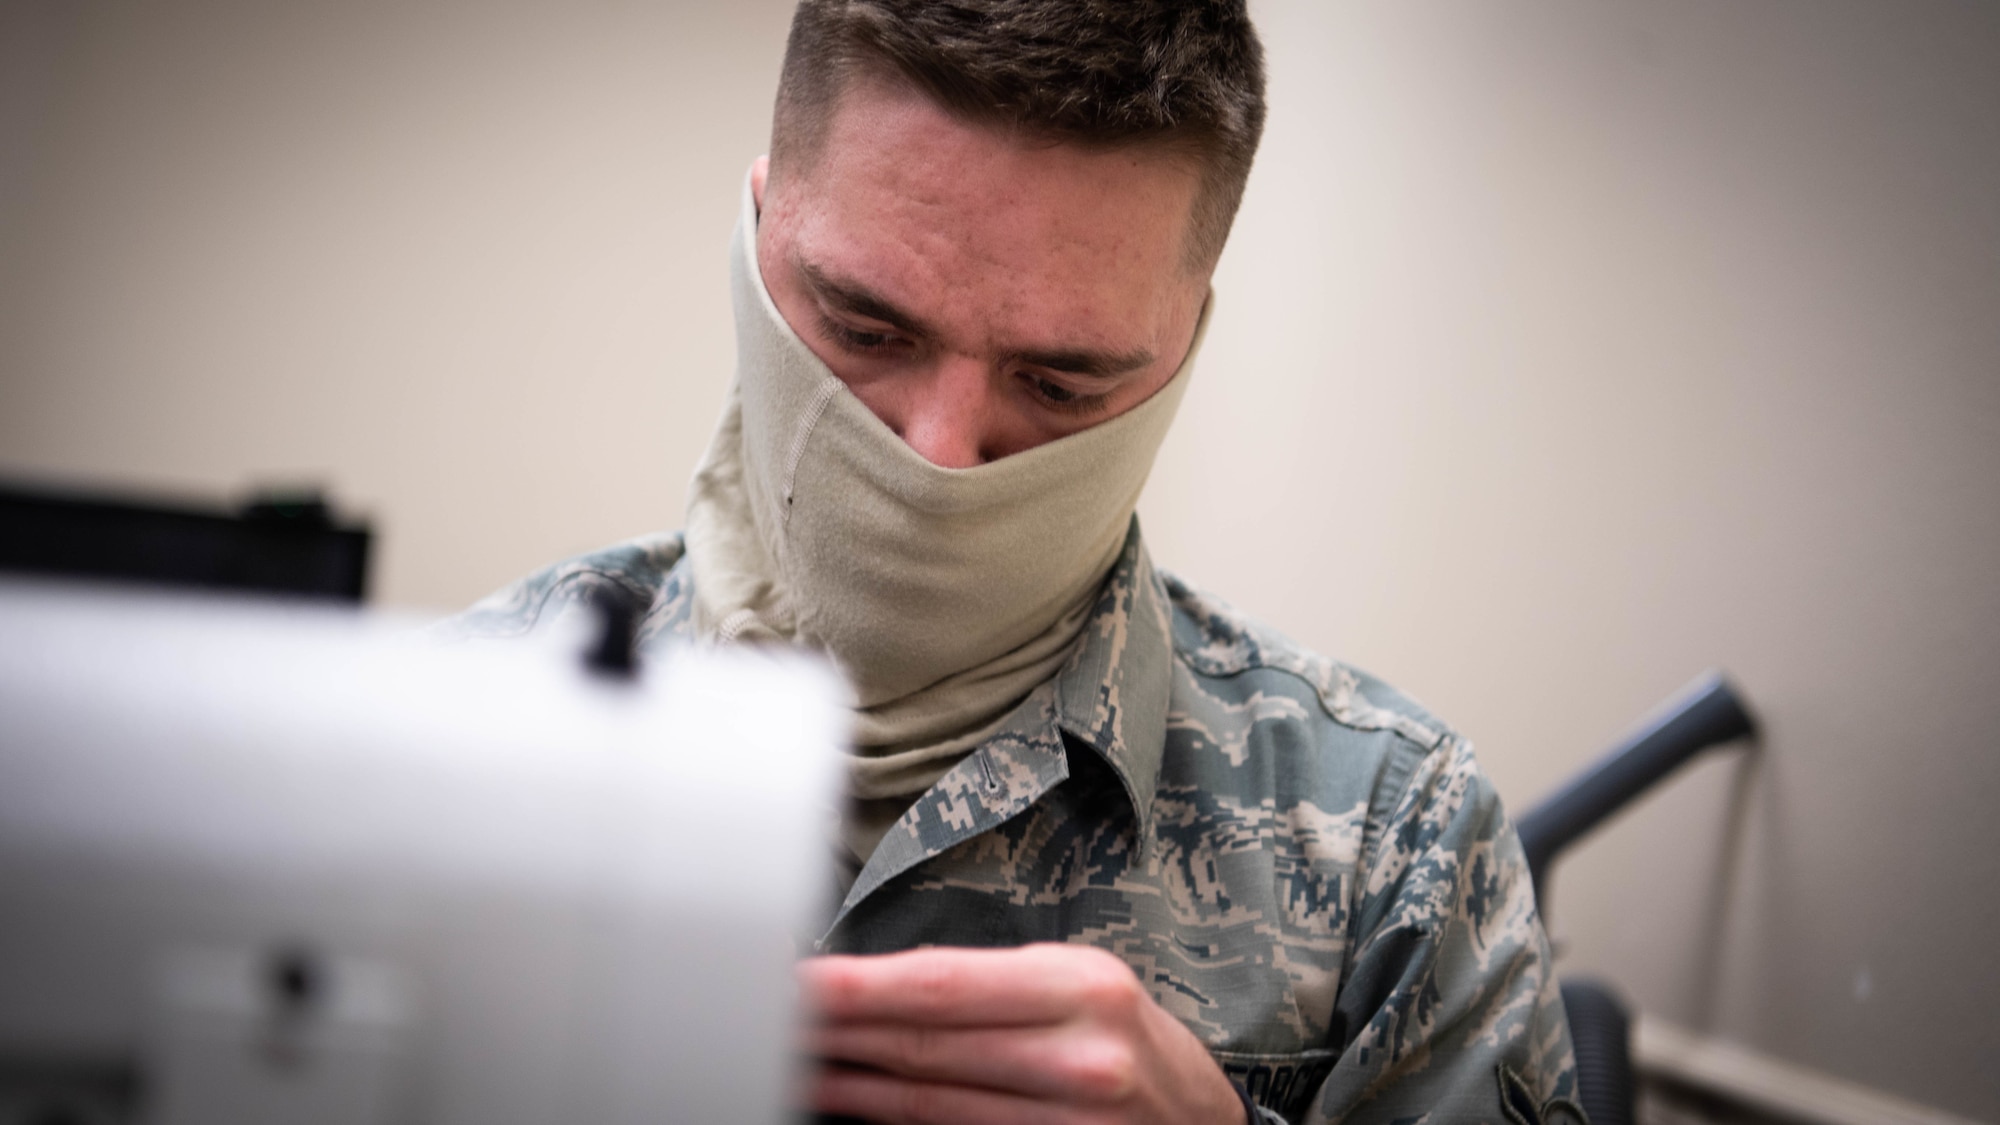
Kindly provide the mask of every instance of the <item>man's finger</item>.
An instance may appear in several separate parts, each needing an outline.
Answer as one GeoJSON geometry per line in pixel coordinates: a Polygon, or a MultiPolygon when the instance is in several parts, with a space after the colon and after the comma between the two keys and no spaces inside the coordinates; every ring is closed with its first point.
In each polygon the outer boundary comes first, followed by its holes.
{"type": "Polygon", "coordinates": [[[1108,1012],[1143,999],[1143,992],[1130,969],[1112,955],[1090,947],[1049,944],[1002,950],[926,949],[881,956],[828,956],[802,962],[798,974],[807,1002],[828,1023],[907,1023],[937,1026],[1020,1026],[1058,1023],[1085,1009],[1108,1012]]]}
{"type": "Polygon", "coordinates": [[[1069,1107],[1003,1092],[916,1081],[882,1073],[826,1067],[815,1078],[811,1092],[811,1108],[819,1113],[854,1117],[887,1125],[1076,1125],[1084,1124],[1082,1113],[1069,1107]]]}
{"type": "Polygon", "coordinates": [[[980,1087],[1001,1092],[1087,1104],[1110,1104],[1129,1096],[1137,1077],[1137,1064],[1129,1047],[1119,1040],[1074,1026],[992,1029],[965,1029],[915,1025],[843,1025],[826,1027],[812,1033],[813,1052],[822,1059],[872,1068],[908,1079],[934,1083],[980,1087]]]}

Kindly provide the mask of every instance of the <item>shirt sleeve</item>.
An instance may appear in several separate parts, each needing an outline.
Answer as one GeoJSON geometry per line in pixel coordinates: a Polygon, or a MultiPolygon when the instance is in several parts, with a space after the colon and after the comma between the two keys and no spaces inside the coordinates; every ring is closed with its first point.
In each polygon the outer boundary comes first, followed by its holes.
{"type": "Polygon", "coordinates": [[[642,537],[554,564],[500,589],[455,616],[445,618],[430,627],[431,636],[446,642],[518,638],[548,627],[566,615],[586,608],[596,588],[616,584],[647,607],[641,637],[673,627],[686,616],[687,590],[675,571],[684,553],[680,533],[661,533],[642,537]]]}
{"type": "Polygon", "coordinates": [[[1569,1032],[1519,838],[1467,743],[1454,737],[1417,760],[1379,823],[1379,835],[1363,855],[1348,969],[1336,1000],[1337,1061],[1306,1116],[1311,1121],[1358,1123],[1422,1122],[1572,1123],[1584,1120],[1575,1103],[1575,1067],[1569,1032]]]}

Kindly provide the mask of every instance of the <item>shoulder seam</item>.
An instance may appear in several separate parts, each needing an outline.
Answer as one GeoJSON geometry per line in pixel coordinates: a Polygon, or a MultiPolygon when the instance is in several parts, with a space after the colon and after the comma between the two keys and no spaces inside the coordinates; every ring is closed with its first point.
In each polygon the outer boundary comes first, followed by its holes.
{"type": "MultiPolygon", "coordinates": [[[[1226,662],[1189,651],[1175,637],[1171,643],[1176,658],[1200,674],[1225,678],[1261,668],[1292,676],[1310,688],[1330,719],[1353,730],[1388,731],[1430,752],[1449,742],[1451,730],[1372,703],[1362,693],[1359,674],[1341,662],[1303,650],[1245,619],[1228,606],[1217,602],[1217,609],[1227,610],[1254,644],[1245,650],[1240,663],[1226,662]]],[[[1175,585],[1189,595],[1211,602],[1216,600],[1191,588],[1167,571],[1156,574],[1173,612],[1181,610],[1174,592],[1175,585]]]]}

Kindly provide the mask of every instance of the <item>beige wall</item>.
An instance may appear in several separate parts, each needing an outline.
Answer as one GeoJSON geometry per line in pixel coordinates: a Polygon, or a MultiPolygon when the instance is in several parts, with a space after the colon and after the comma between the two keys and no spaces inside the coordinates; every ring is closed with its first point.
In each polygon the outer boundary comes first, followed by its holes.
{"type": "Polygon", "coordinates": [[[789,10],[783,3],[647,4],[608,0],[504,0],[137,3],[3,0],[0,66],[6,160],[0,218],[0,466],[221,493],[269,481],[320,480],[375,519],[383,533],[375,590],[389,603],[451,608],[545,560],[678,521],[682,486],[714,421],[733,350],[721,264],[744,170],[761,149],[789,10]]]}
{"type": "Polygon", "coordinates": [[[1570,971],[1603,972],[1657,1013],[1843,1076],[1988,1120],[2000,1120],[2000,827],[2000,130],[2000,7],[1987,3],[1677,0],[1673,3],[1451,2],[1263,5],[1274,70],[1271,130],[1223,276],[1214,340],[1148,499],[1158,554],[1303,638],[1402,683],[1474,736],[1503,793],[1532,800],[1704,666],[1729,668],[1764,715],[1770,735],[1753,773],[1720,758],[1661,793],[1557,871],[1551,908],[1570,971]]]}
{"type": "MultiPolygon", "coordinates": [[[[2000,229],[2000,9],[1982,0],[1686,0],[1648,5],[1578,0],[1259,3],[1273,65],[1271,132],[1222,273],[1207,356],[1143,508],[1158,557],[1312,644],[1390,676],[1469,731],[1517,807],[1542,793],[1702,667],[1730,668],[1769,724],[1758,759],[1710,761],[1607,831],[1559,872],[1552,905],[1568,968],[1612,976],[1649,1010],[1775,1054],[1965,1114],[2000,1120],[2000,971],[1993,964],[2000,853],[2000,229]]],[[[743,165],[760,150],[785,4],[472,3],[9,2],[0,14],[0,469],[220,492],[267,480],[319,479],[378,519],[383,601],[449,608],[551,557],[679,520],[681,486],[705,440],[730,362],[722,257],[743,165]]]]}

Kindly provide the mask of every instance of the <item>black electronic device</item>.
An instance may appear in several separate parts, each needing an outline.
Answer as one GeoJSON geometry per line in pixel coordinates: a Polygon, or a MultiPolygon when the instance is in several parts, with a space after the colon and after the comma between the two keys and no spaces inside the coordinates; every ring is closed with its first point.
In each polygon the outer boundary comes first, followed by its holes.
{"type": "Polygon", "coordinates": [[[197,588],[298,596],[353,603],[364,598],[372,533],[367,524],[340,520],[323,497],[311,491],[262,493],[238,508],[105,495],[0,482],[0,571],[182,588],[197,588]]]}

